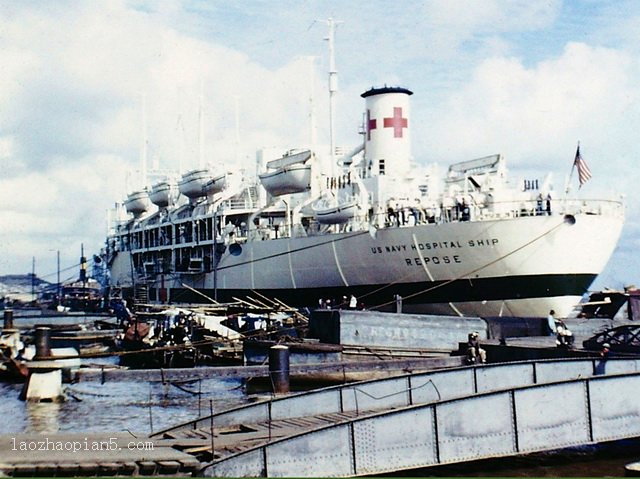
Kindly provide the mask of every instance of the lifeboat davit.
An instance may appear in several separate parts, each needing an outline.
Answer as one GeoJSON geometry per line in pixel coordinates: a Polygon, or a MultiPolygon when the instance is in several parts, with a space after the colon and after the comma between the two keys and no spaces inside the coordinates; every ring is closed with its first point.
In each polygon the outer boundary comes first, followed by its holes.
{"type": "Polygon", "coordinates": [[[148,194],[146,190],[142,190],[133,192],[127,196],[127,198],[124,202],[124,206],[127,212],[133,214],[134,216],[138,216],[147,211],[149,204],[149,198],[148,194]]]}
{"type": "Polygon", "coordinates": [[[204,186],[211,179],[211,175],[207,169],[195,169],[184,174],[178,184],[178,188],[180,193],[186,196],[190,199],[196,199],[206,195],[204,186]]]}

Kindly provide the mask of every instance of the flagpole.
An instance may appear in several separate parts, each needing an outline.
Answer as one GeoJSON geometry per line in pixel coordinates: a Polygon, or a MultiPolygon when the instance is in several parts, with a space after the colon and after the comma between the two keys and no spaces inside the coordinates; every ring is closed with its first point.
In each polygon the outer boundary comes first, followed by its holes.
{"type": "MultiPolygon", "coordinates": [[[[568,179],[566,187],[565,194],[568,195],[571,184],[572,177],[576,166],[575,157],[574,159],[570,173],[569,179],[568,179]]],[[[579,150],[580,142],[578,141],[577,146],[576,157],[579,150]]]]}

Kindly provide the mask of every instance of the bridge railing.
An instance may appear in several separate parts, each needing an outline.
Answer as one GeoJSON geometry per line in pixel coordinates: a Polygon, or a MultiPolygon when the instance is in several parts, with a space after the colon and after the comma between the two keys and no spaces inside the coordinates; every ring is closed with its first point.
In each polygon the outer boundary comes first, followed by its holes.
{"type": "MultiPolygon", "coordinates": [[[[508,389],[515,387],[588,377],[601,374],[615,374],[640,371],[640,359],[610,359],[603,361],[598,358],[578,358],[569,360],[544,360],[470,366],[395,376],[390,378],[365,381],[330,387],[258,402],[219,412],[213,415],[213,424],[219,428],[244,423],[257,423],[283,419],[351,411],[369,411],[429,403],[485,392],[508,389]]],[[[212,427],[212,415],[206,415],[154,433],[155,437],[161,437],[164,433],[185,428],[195,429],[212,427]]]]}
{"type": "Polygon", "coordinates": [[[200,472],[206,476],[226,477],[347,476],[374,474],[549,450],[640,436],[640,403],[636,399],[640,385],[640,372],[619,375],[601,375],[555,383],[530,385],[499,391],[486,392],[471,396],[374,413],[351,420],[302,433],[242,452],[209,465],[200,472]]]}

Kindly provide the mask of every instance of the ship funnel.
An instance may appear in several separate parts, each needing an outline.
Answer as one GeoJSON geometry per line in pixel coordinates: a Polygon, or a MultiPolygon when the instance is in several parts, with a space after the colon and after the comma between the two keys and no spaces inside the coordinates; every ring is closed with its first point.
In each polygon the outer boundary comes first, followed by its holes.
{"type": "Polygon", "coordinates": [[[372,88],[361,95],[366,101],[366,131],[365,158],[371,167],[371,174],[378,175],[403,176],[409,171],[411,154],[410,133],[410,112],[409,97],[413,92],[403,87],[386,87],[380,88],[372,88]]]}

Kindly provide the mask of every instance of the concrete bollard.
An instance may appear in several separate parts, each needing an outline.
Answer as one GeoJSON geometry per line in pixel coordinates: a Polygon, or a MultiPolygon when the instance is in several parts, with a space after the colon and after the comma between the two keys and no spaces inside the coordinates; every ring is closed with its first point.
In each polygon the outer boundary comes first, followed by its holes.
{"type": "Polygon", "coordinates": [[[4,322],[3,329],[12,329],[14,328],[13,321],[13,310],[8,309],[4,311],[4,322]]]}
{"type": "Polygon", "coordinates": [[[19,398],[24,401],[37,402],[61,402],[65,399],[62,387],[62,374],[61,367],[53,361],[34,361],[27,364],[29,371],[29,376],[24,384],[19,398]]]}
{"type": "Polygon", "coordinates": [[[37,360],[43,359],[51,357],[51,348],[50,344],[51,334],[51,329],[48,327],[37,327],[35,331],[34,340],[36,350],[35,354],[34,359],[37,360]]]}
{"type": "Polygon", "coordinates": [[[62,365],[54,360],[49,359],[52,355],[50,343],[51,335],[51,329],[48,327],[37,327],[34,336],[34,340],[36,351],[33,361],[27,363],[29,375],[22,389],[20,396],[21,400],[40,402],[44,401],[51,402],[64,401],[64,394],[62,388],[62,365]]]}
{"type": "Polygon", "coordinates": [[[276,394],[285,394],[289,392],[290,378],[290,352],[288,347],[280,345],[270,347],[269,352],[269,373],[272,385],[273,392],[276,394]]]}
{"type": "Polygon", "coordinates": [[[394,297],[396,305],[396,313],[400,314],[402,313],[403,305],[403,300],[402,296],[398,294],[394,297]]]}

